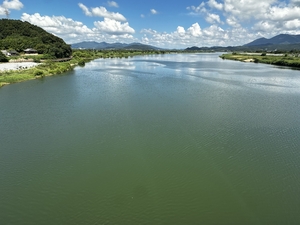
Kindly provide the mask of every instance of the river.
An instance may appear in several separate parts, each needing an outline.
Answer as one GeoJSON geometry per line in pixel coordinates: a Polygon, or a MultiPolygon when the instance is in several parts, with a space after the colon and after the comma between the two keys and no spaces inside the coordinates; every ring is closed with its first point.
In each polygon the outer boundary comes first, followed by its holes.
{"type": "Polygon", "coordinates": [[[0,91],[0,224],[20,225],[77,224],[121,225],[150,224],[173,225],[180,224],[231,225],[300,224],[300,71],[268,65],[221,60],[216,54],[178,54],[141,56],[125,59],[97,59],[66,74],[4,86],[0,91]]]}

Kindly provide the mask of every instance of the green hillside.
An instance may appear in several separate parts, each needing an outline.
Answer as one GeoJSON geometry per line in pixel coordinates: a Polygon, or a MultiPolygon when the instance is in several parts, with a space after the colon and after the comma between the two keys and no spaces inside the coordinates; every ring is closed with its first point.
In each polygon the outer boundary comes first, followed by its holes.
{"type": "Polygon", "coordinates": [[[13,49],[18,52],[22,52],[28,48],[32,48],[37,50],[39,54],[43,54],[51,58],[63,58],[71,56],[72,52],[71,47],[65,43],[62,39],[54,35],[47,32],[41,28],[32,24],[18,20],[4,19],[0,19],[0,50],[9,50],[13,49]]]}

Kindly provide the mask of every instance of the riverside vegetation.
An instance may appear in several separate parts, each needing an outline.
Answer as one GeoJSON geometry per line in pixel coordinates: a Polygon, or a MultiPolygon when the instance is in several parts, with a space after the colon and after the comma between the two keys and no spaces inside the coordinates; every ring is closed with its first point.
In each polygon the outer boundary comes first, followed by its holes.
{"type": "Polygon", "coordinates": [[[234,52],[229,54],[224,54],[220,56],[223,59],[233,60],[245,62],[249,62],[260,63],[276,65],[281,66],[285,66],[295,68],[300,68],[300,60],[299,53],[294,53],[274,54],[268,54],[264,52],[262,53],[257,54],[253,53],[238,53],[234,52]]]}
{"type": "MultiPolygon", "coordinates": [[[[48,76],[59,74],[72,70],[76,66],[84,66],[86,62],[99,58],[125,58],[132,57],[137,55],[158,54],[163,54],[172,52],[157,50],[73,50],[73,54],[70,58],[56,59],[46,59],[43,55],[29,56],[25,56],[26,60],[30,60],[36,62],[40,64],[33,68],[25,69],[14,70],[4,71],[0,72],[0,87],[6,84],[14,83],[37,78],[42,78],[48,76]]],[[[20,59],[20,57],[14,57],[11,59],[16,60],[20,59]]]]}

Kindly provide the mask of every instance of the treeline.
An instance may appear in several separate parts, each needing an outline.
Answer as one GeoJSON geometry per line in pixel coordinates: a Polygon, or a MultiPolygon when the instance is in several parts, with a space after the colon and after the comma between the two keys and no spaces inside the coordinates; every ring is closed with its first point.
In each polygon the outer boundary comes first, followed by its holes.
{"type": "Polygon", "coordinates": [[[159,54],[163,54],[175,52],[175,51],[155,50],[129,50],[125,49],[105,50],[94,50],[88,49],[84,50],[74,49],[73,52],[73,58],[83,58],[87,59],[104,58],[125,58],[132,57],[138,55],[144,55],[159,54]]]}
{"type": "Polygon", "coordinates": [[[43,54],[49,58],[61,58],[70,57],[72,54],[72,50],[70,46],[65,43],[62,39],[54,35],[47,32],[43,29],[37,26],[31,24],[27,22],[23,22],[19,20],[1,19],[0,22],[0,50],[15,50],[18,52],[22,52],[28,48],[32,48],[38,51],[39,54],[43,54]]]}

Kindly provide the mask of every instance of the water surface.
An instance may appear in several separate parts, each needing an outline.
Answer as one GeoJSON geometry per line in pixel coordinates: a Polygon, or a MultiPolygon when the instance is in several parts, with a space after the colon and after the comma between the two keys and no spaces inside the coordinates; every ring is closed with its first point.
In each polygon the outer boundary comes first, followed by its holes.
{"type": "Polygon", "coordinates": [[[300,163],[300,80],[299,71],[259,64],[227,61],[218,58],[218,54],[173,54],[169,55],[141,56],[128,59],[99,59],[89,63],[83,68],[78,67],[72,72],[62,75],[10,85],[0,88],[0,224],[132,224],[207,224],[211,225],[300,224],[300,163]]]}

